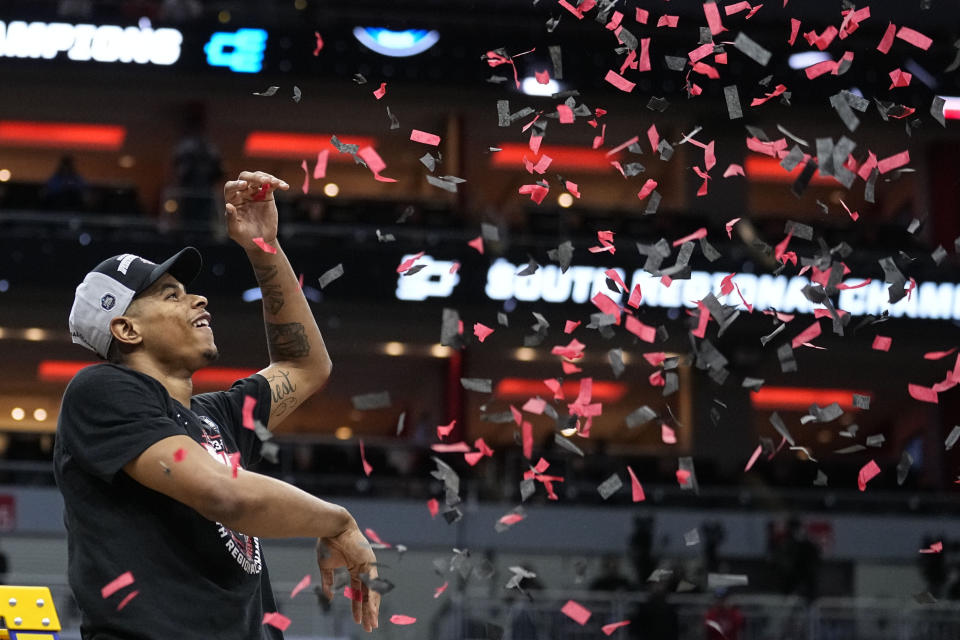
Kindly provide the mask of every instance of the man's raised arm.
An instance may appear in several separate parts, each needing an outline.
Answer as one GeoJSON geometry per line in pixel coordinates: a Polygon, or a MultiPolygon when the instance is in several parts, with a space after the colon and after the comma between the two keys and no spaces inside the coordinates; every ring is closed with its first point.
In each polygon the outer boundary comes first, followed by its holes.
{"type": "Polygon", "coordinates": [[[318,326],[298,283],[298,279],[277,240],[278,215],[273,193],[277,189],[286,190],[290,185],[264,172],[241,172],[237,180],[225,183],[226,219],[229,236],[245,250],[253,268],[262,294],[264,318],[271,365],[260,372],[269,382],[272,390],[272,405],[268,428],[273,429],[297,407],[325,384],[331,374],[332,364],[318,326]]]}

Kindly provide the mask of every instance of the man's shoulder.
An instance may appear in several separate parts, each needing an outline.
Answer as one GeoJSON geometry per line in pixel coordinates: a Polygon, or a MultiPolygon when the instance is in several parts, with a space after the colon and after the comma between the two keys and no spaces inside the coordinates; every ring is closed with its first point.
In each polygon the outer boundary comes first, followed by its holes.
{"type": "Polygon", "coordinates": [[[119,387],[136,389],[148,393],[156,383],[150,377],[123,366],[110,363],[98,363],[86,367],[77,372],[68,384],[64,394],[65,398],[78,394],[86,395],[95,393],[104,394],[109,394],[111,390],[116,391],[119,387]]]}

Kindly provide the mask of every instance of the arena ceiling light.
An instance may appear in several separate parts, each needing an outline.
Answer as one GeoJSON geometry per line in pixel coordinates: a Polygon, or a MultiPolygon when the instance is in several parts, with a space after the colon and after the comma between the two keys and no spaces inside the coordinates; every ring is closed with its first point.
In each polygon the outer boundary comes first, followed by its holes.
{"type": "Polygon", "coordinates": [[[440,33],[434,30],[412,29],[395,31],[379,27],[354,27],[353,34],[357,40],[366,47],[379,54],[391,57],[408,57],[420,54],[431,48],[440,38],[440,33]]]}
{"type": "Polygon", "coordinates": [[[829,52],[811,51],[808,51],[791,54],[788,59],[788,64],[791,69],[804,69],[818,63],[833,60],[832,56],[829,52]]]}
{"type": "Polygon", "coordinates": [[[524,94],[532,96],[544,96],[548,97],[560,92],[560,86],[555,80],[551,79],[545,84],[541,84],[535,77],[527,77],[522,80],[521,90],[524,94]]]}

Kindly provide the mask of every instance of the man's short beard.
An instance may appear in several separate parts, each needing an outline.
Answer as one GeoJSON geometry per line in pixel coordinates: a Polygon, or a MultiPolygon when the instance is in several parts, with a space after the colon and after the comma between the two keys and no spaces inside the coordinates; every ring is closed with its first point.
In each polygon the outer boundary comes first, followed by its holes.
{"type": "Polygon", "coordinates": [[[207,350],[202,353],[202,356],[208,364],[215,362],[219,357],[219,351],[215,348],[213,349],[207,350]]]}

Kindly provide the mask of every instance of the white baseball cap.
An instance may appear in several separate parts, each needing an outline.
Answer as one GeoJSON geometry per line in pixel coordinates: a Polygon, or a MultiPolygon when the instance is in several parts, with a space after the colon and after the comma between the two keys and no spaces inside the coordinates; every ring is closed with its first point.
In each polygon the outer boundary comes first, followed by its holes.
{"type": "Polygon", "coordinates": [[[132,254],[123,254],[107,259],[86,275],[82,283],[77,287],[74,301],[69,317],[69,325],[72,341],[85,347],[106,358],[113,337],[109,327],[112,319],[124,314],[135,297],[156,282],[163,274],[168,273],[186,286],[199,274],[202,264],[201,254],[193,247],[186,247],[162,263],[158,264],[132,254]]]}

